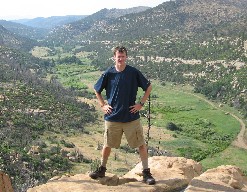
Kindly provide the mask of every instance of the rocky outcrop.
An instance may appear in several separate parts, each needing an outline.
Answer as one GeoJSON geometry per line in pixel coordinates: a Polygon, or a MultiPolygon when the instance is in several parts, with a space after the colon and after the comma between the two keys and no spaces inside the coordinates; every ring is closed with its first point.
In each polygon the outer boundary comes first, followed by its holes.
{"type": "Polygon", "coordinates": [[[82,192],[86,191],[90,192],[108,192],[112,191],[119,192],[124,192],[128,191],[135,192],[162,192],[181,191],[185,190],[186,192],[223,191],[229,192],[246,191],[247,184],[247,180],[239,168],[232,166],[221,166],[217,168],[209,170],[202,174],[202,168],[201,164],[190,159],[179,157],[174,157],[156,156],[149,158],[149,164],[153,175],[157,182],[156,184],[152,186],[142,183],[142,167],[141,163],[137,164],[133,169],[122,177],[113,174],[107,173],[106,177],[95,180],[91,179],[87,174],[79,174],[71,176],[54,177],[45,184],[30,189],[26,192],[82,192]]]}
{"type": "MultiPolygon", "coordinates": [[[[199,176],[202,172],[202,168],[201,164],[193,160],[180,157],[172,157],[157,156],[149,158],[149,165],[151,169],[151,172],[156,180],[157,180],[157,184],[152,188],[156,189],[153,191],[171,191],[177,189],[181,189],[185,188],[194,177],[199,176]]],[[[140,162],[138,165],[129,172],[122,177],[127,178],[134,178],[139,181],[143,180],[142,179],[142,174],[141,176],[142,169],[142,165],[140,162]]],[[[144,184],[141,184],[146,187],[148,187],[144,184]]]]}
{"type": "Polygon", "coordinates": [[[13,190],[9,176],[4,173],[0,171],[0,192],[14,192],[14,190],[13,190]]]}
{"type": "Polygon", "coordinates": [[[229,192],[247,192],[247,179],[239,168],[235,166],[227,165],[225,166],[220,166],[216,168],[212,169],[209,170],[205,172],[198,177],[196,177],[191,181],[190,185],[186,188],[185,192],[197,192],[201,191],[206,192],[220,191],[229,192]]]}

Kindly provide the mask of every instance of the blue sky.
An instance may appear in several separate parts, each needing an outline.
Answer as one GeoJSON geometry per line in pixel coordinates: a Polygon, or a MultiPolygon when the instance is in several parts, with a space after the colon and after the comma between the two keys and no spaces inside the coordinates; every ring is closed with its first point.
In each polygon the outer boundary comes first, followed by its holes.
{"type": "Polygon", "coordinates": [[[115,8],[123,9],[128,8],[139,6],[145,6],[154,7],[168,0],[2,0],[0,8],[0,19],[8,20],[15,19],[31,18],[40,17],[60,16],[71,15],[89,15],[94,13],[104,8],[110,9],[115,8]]]}

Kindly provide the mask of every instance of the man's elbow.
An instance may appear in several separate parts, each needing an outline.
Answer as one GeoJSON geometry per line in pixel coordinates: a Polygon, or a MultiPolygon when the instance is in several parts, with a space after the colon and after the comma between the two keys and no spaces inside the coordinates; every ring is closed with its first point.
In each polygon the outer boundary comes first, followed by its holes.
{"type": "Polygon", "coordinates": [[[94,90],[95,94],[100,94],[95,88],[94,90]]]}

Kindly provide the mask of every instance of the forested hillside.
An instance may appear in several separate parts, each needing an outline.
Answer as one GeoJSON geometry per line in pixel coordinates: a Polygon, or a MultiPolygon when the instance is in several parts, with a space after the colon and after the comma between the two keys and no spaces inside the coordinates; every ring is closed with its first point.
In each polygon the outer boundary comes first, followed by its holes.
{"type": "Polygon", "coordinates": [[[96,30],[103,25],[104,26],[108,26],[108,22],[114,21],[118,18],[124,15],[132,14],[136,14],[140,12],[142,12],[149,9],[148,7],[134,7],[136,8],[122,9],[103,9],[83,19],[76,22],[70,23],[64,26],[57,27],[52,30],[48,35],[48,37],[43,42],[47,45],[59,45],[66,43],[70,43],[69,44],[75,41],[78,42],[77,36],[81,36],[83,34],[89,34],[88,38],[87,38],[83,40],[95,39],[93,37],[96,31],[92,31],[92,30],[96,30]],[[57,34],[59,34],[59,36],[57,39],[57,34]]]}
{"type": "Polygon", "coordinates": [[[9,21],[4,20],[0,20],[0,25],[1,25],[6,29],[12,33],[16,35],[24,37],[29,39],[36,40],[43,39],[49,31],[45,29],[39,28],[30,27],[25,25],[9,21]]]}
{"type": "Polygon", "coordinates": [[[211,35],[226,35],[235,36],[246,30],[246,22],[247,16],[246,12],[247,4],[245,0],[211,0],[207,1],[189,0],[179,0],[166,2],[154,8],[134,14],[120,14],[117,18],[113,17],[108,17],[110,10],[102,10],[84,19],[79,22],[75,22],[64,27],[58,30],[54,30],[50,35],[54,41],[55,36],[59,37],[56,42],[70,43],[81,41],[92,40],[107,41],[132,40],[132,41],[149,36],[157,36],[170,35],[174,37],[191,37],[202,38],[211,37],[211,35]],[[61,37],[55,34],[63,35],[61,37]]]}
{"type": "Polygon", "coordinates": [[[9,31],[0,24],[0,46],[4,46],[16,49],[23,51],[29,51],[33,46],[37,45],[37,41],[36,40],[32,40],[28,38],[24,37],[20,35],[15,34],[9,31]]]}
{"type": "MultiPolygon", "coordinates": [[[[49,61],[43,61],[27,54],[23,54],[14,49],[5,48],[1,46],[0,49],[0,135],[0,162],[1,170],[7,173],[12,177],[12,181],[15,191],[25,191],[31,186],[46,182],[53,173],[65,172],[70,170],[72,166],[71,162],[64,156],[60,152],[62,146],[74,146],[64,141],[57,140],[49,133],[66,134],[84,133],[84,126],[88,123],[95,121],[95,117],[94,108],[83,102],[78,102],[76,98],[77,92],[63,88],[60,83],[55,80],[49,81],[42,80],[41,77],[45,75],[44,71],[49,69],[52,65],[49,61]]],[[[86,161],[81,155],[79,161],[86,161]]]]}

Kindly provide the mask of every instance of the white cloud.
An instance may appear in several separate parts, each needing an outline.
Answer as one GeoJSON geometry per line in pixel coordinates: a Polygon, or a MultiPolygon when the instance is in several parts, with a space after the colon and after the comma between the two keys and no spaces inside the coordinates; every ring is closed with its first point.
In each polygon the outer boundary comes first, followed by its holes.
{"type": "Polygon", "coordinates": [[[139,6],[145,6],[154,7],[166,1],[167,0],[126,0],[122,1],[110,0],[90,0],[88,1],[82,0],[27,0],[6,0],[1,2],[0,11],[0,19],[10,19],[23,18],[46,17],[52,16],[75,15],[89,15],[94,13],[104,8],[109,8],[107,9],[116,8],[122,9],[129,8],[139,6]]]}

